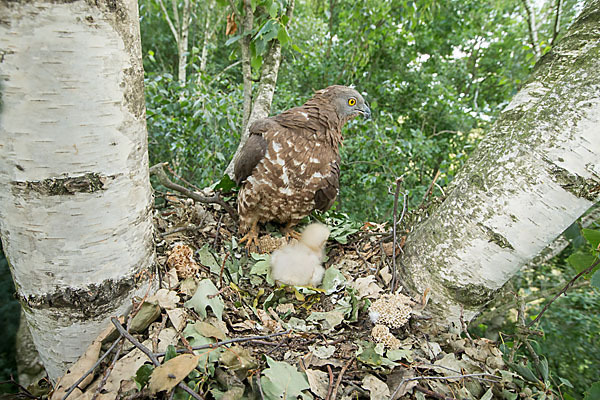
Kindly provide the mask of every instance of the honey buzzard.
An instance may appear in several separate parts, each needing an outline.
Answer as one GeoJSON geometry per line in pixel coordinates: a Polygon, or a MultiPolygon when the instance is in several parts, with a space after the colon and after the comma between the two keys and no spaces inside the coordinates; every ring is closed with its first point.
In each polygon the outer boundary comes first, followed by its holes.
{"type": "Polygon", "coordinates": [[[342,128],[347,121],[359,115],[370,118],[371,112],[369,106],[354,88],[336,85],[318,91],[303,106],[292,108],[272,117],[258,120],[251,125],[249,136],[234,164],[234,179],[238,185],[242,184],[238,197],[238,211],[240,219],[240,233],[247,234],[240,240],[257,244],[257,224],[274,221],[286,224],[285,231],[287,235],[294,233],[290,229],[314,210],[325,211],[331,207],[338,193],[340,168],[339,147],[342,141],[342,128]]]}

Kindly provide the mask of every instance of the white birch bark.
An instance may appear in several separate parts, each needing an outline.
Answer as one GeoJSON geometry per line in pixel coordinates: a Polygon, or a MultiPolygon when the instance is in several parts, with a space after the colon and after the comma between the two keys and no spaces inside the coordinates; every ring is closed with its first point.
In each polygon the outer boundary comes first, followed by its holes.
{"type": "Polygon", "coordinates": [[[430,218],[416,228],[407,241],[401,264],[406,272],[402,279],[418,294],[430,289],[430,308],[447,324],[457,323],[463,306],[465,320],[470,320],[493,296],[498,289],[526,263],[534,257],[600,198],[600,56],[600,0],[590,2],[562,40],[538,62],[531,78],[505,109],[475,153],[468,161],[455,180],[452,191],[430,218]]]}
{"type": "Polygon", "coordinates": [[[22,305],[37,349],[51,379],[58,378],[105,326],[110,316],[123,313],[130,304],[132,295],[143,295],[147,290],[154,261],[151,214],[152,196],[149,180],[142,67],[137,2],[133,0],[101,0],[94,2],[17,1],[0,0],[0,77],[3,103],[0,112],[0,235],[22,305]]]}
{"type": "MultiPolygon", "coordinates": [[[[281,44],[278,39],[273,39],[262,64],[260,80],[247,121],[244,115],[243,129],[239,144],[233,157],[226,169],[225,173],[232,176],[235,161],[239,154],[249,135],[249,127],[256,121],[269,116],[272,101],[276,86],[278,73],[281,62],[281,44]]],[[[294,0],[289,0],[286,11],[288,17],[288,21],[291,20],[295,4],[294,0]]],[[[246,90],[244,90],[244,104],[246,104],[246,90]]],[[[246,113],[246,107],[244,107],[244,114],[246,113]]],[[[243,56],[242,61],[244,67],[244,58],[243,56]]],[[[243,75],[246,76],[246,71],[243,75]]]]}

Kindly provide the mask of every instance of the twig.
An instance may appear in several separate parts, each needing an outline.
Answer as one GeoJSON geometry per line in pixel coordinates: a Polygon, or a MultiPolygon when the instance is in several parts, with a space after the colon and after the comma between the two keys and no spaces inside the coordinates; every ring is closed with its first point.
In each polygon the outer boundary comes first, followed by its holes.
{"type": "MultiPolygon", "coordinates": [[[[199,350],[211,348],[216,348],[228,344],[242,342],[271,338],[272,337],[285,335],[291,333],[291,328],[283,332],[280,332],[267,335],[247,337],[243,338],[236,338],[210,344],[201,345],[192,347],[193,350],[199,350]]],[[[183,353],[188,351],[183,349],[176,349],[177,353],[183,353]]],[[[154,354],[159,357],[163,356],[166,354],[163,352],[154,354]]]]}
{"type": "Polygon", "coordinates": [[[477,373],[473,374],[468,374],[452,376],[421,376],[403,379],[397,386],[393,393],[392,392],[391,398],[394,398],[398,391],[402,386],[405,382],[423,380],[452,380],[457,379],[472,378],[483,381],[496,383],[500,381],[501,378],[496,376],[492,374],[484,373],[477,373]],[[488,379],[483,377],[493,377],[499,380],[488,379]]]}
{"type": "Polygon", "coordinates": [[[237,217],[235,210],[221,198],[219,194],[208,197],[200,195],[182,186],[171,181],[168,177],[164,170],[164,166],[168,163],[159,163],[150,168],[150,174],[157,176],[161,184],[170,189],[175,190],[198,202],[213,204],[218,204],[224,208],[229,213],[232,218],[236,219],[237,217]]]}
{"type": "Polygon", "coordinates": [[[213,249],[217,250],[218,241],[220,237],[220,230],[223,214],[220,214],[218,222],[216,227],[216,231],[213,243],[213,249]]]}
{"type": "Polygon", "coordinates": [[[256,378],[258,389],[259,387],[259,392],[262,400],[264,400],[264,395],[261,382],[261,376],[260,378],[261,372],[260,370],[257,370],[257,374],[256,378]]]}
{"type": "Polygon", "coordinates": [[[155,353],[158,352],[158,348],[159,336],[162,331],[166,326],[167,320],[168,320],[167,316],[163,313],[161,322],[158,328],[152,338],[152,348],[155,353]]]}
{"type": "Polygon", "coordinates": [[[226,262],[229,257],[231,253],[229,252],[227,252],[223,260],[220,271],[219,276],[219,284],[221,289],[220,291],[224,290],[223,285],[223,274],[226,262]]]}
{"type": "Polygon", "coordinates": [[[168,236],[179,232],[191,230],[196,230],[201,229],[199,226],[195,225],[187,225],[187,226],[176,228],[167,232],[162,233],[160,234],[162,238],[163,237],[168,236]]]}
{"type": "Polygon", "coordinates": [[[119,340],[116,340],[119,344],[112,362],[106,370],[102,379],[95,391],[94,396],[93,394],[92,400],[96,400],[106,383],[120,356],[123,346],[124,342],[124,338],[121,336],[119,340]]]}
{"type": "Polygon", "coordinates": [[[239,60],[235,62],[226,67],[218,73],[214,75],[212,79],[209,82],[208,86],[210,86],[219,76],[223,74],[230,69],[240,64],[241,64],[241,60],[239,60]]]}
{"type": "Polygon", "coordinates": [[[330,365],[328,364],[327,363],[327,368],[329,377],[328,392],[326,396],[325,400],[330,400],[333,388],[333,383],[334,381],[332,369],[330,365]]]}
{"type": "Polygon", "coordinates": [[[470,335],[467,328],[466,324],[464,320],[464,309],[462,305],[460,307],[460,315],[459,320],[460,318],[461,327],[468,339],[471,341],[473,340],[470,335]]]}
{"type": "Polygon", "coordinates": [[[111,321],[116,328],[122,336],[129,340],[132,344],[142,351],[152,362],[155,366],[159,366],[160,364],[156,355],[141,343],[134,337],[128,332],[126,330],[121,324],[116,317],[111,317],[111,321]]]}
{"type": "Polygon", "coordinates": [[[169,172],[179,180],[186,184],[187,185],[195,189],[196,190],[201,191],[201,189],[195,185],[186,180],[175,172],[171,167],[169,164],[167,164],[165,165],[169,172]]]}
{"type": "Polygon", "coordinates": [[[414,386],[415,390],[416,390],[434,398],[442,400],[454,400],[454,398],[446,397],[440,394],[427,389],[426,388],[419,385],[414,386]]]}
{"type": "Polygon", "coordinates": [[[529,328],[537,322],[538,322],[541,317],[555,300],[567,291],[575,282],[578,279],[582,276],[592,271],[600,262],[600,258],[598,258],[592,265],[579,273],[560,290],[542,309],[540,313],[536,317],[536,318],[526,325],[526,328],[529,328]]]}
{"type": "Polygon", "coordinates": [[[433,137],[446,133],[453,133],[455,134],[459,132],[460,131],[447,130],[444,130],[440,131],[430,136],[433,137]]]}
{"type": "Polygon", "coordinates": [[[66,392],[62,399],[62,400],[66,400],[68,397],[88,375],[90,375],[101,362],[115,349],[117,345],[120,341],[121,335],[97,361],[94,365],[75,382],[66,392]]]}
{"type": "MultiPolygon", "coordinates": [[[[116,328],[121,334],[122,336],[126,338],[149,358],[156,367],[161,365],[158,359],[155,354],[146,347],[128,332],[125,329],[121,324],[116,317],[112,317],[111,321],[116,328]]],[[[184,383],[180,382],[177,386],[189,394],[197,400],[203,400],[202,396],[195,392],[186,385],[184,383]]]]}
{"type": "Polygon", "coordinates": [[[398,177],[395,182],[396,186],[394,197],[393,218],[393,222],[392,233],[393,237],[392,260],[392,278],[390,282],[390,288],[393,293],[396,290],[398,285],[397,276],[396,253],[397,239],[397,225],[401,222],[404,217],[406,208],[406,203],[407,197],[405,193],[403,193],[403,207],[402,214],[399,221],[397,219],[397,215],[398,199],[400,192],[400,184],[403,180],[403,177],[398,177]]]}
{"type": "Polygon", "coordinates": [[[0,385],[9,384],[11,384],[15,386],[21,390],[22,394],[24,394],[27,398],[34,399],[38,399],[38,397],[34,395],[30,392],[22,385],[15,380],[14,379],[13,375],[11,373],[9,381],[0,381],[0,385]]]}
{"type": "Polygon", "coordinates": [[[331,399],[336,399],[337,397],[337,392],[340,385],[341,384],[343,375],[354,360],[354,358],[351,358],[343,367],[339,374],[337,379],[331,395],[331,399]]]}
{"type": "MultiPolygon", "coordinates": [[[[116,352],[112,362],[106,370],[104,375],[102,379],[97,387],[93,396],[92,400],[96,399],[102,390],[106,383],[120,356],[123,346],[124,342],[124,338],[121,334],[115,342],[111,348],[118,343],[119,345],[116,352]]],[[[137,304],[129,315],[126,330],[129,331],[134,317],[139,313],[143,304],[147,298],[152,287],[152,285],[148,285],[148,287],[142,300],[137,304]]],[[[153,281],[154,277],[154,273],[152,273],[150,277],[149,281],[153,281]]]]}
{"type": "Polygon", "coordinates": [[[426,192],[419,206],[420,209],[422,206],[431,194],[433,190],[433,188],[436,182],[440,175],[441,171],[442,170],[438,169],[435,175],[426,192]]]}
{"type": "Polygon", "coordinates": [[[358,245],[354,245],[354,248],[357,254],[361,259],[363,263],[361,266],[368,266],[368,263],[367,259],[363,256],[358,247],[358,245]]]}

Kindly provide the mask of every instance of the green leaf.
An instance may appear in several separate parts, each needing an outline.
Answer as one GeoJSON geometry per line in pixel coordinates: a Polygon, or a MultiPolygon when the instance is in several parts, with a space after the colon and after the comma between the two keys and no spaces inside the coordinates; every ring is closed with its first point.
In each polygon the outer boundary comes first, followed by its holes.
{"type": "Polygon", "coordinates": [[[275,1],[273,1],[270,6],[268,10],[269,14],[271,18],[276,18],[279,4],[275,1]]]}
{"type": "Polygon", "coordinates": [[[512,363],[507,361],[507,365],[523,378],[528,381],[535,383],[539,382],[538,378],[535,375],[532,370],[522,363],[516,364],[517,363],[512,363]]]}
{"type": "Polygon", "coordinates": [[[567,379],[566,378],[558,377],[558,378],[561,382],[563,384],[568,387],[573,388],[575,388],[574,387],[571,382],[567,379]]]}
{"type": "Polygon", "coordinates": [[[231,37],[225,42],[225,46],[228,46],[238,41],[242,36],[242,34],[238,34],[231,37]]]}
{"type": "Polygon", "coordinates": [[[207,316],[206,307],[211,307],[216,317],[221,321],[224,308],[224,303],[220,296],[216,295],[218,290],[210,279],[204,279],[199,283],[196,291],[192,298],[184,304],[186,307],[194,309],[204,320],[207,316]]]}
{"type": "Polygon", "coordinates": [[[270,254],[263,254],[251,253],[252,258],[257,261],[250,269],[250,275],[259,275],[264,277],[268,284],[273,285],[274,281],[271,276],[270,254]]]}
{"type": "Polygon", "coordinates": [[[599,250],[598,248],[600,244],[600,230],[584,229],[581,230],[582,234],[584,237],[592,247],[595,250],[599,250]]]}
{"type": "Polygon", "coordinates": [[[600,381],[599,381],[595,383],[587,390],[586,389],[584,400],[596,400],[600,399],[600,381]]]}
{"type": "Polygon", "coordinates": [[[310,388],[308,381],[305,374],[300,372],[293,366],[285,362],[278,362],[265,355],[269,368],[264,371],[264,376],[261,380],[263,391],[266,399],[270,399],[296,400],[298,396],[302,396],[302,391],[310,388]]]}
{"type": "Polygon", "coordinates": [[[252,57],[251,62],[251,67],[257,70],[261,67],[263,61],[262,56],[259,55],[255,57],[252,57]]]}
{"type": "Polygon", "coordinates": [[[412,350],[408,349],[404,349],[400,348],[402,349],[388,350],[386,353],[387,358],[388,358],[393,361],[398,361],[404,359],[410,363],[414,362],[413,361],[413,354],[412,350]]]}
{"type": "Polygon", "coordinates": [[[303,52],[296,44],[292,44],[292,49],[300,53],[304,53],[303,52]]]}
{"type": "Polygon", "coordinates": [[[288,34],[287,30],[284,25],[281,25],[278,31],[277,37],[281,45],[285,47],[290,40],[289,34],[288,34]]]}
{"type": "Polygon", "coordinates": [[[325,290],[326,294],[331,294],[341,289],[346,283],[346,279],[340,271],[337,268],[331,267],[326,270],[324,275],[322,284],[321,289],[325,290]]]}
{"type": "Polygon", "coordinates": [[[365,364],[373,366],[379,366],[383,363],[383,358],[376,350],[376,346],[373,342],[360,342],[359,348],[359,352],[357,356],[358,360],[365,364]]]}
{"type": "Polygon", "coordinates": [[[143,364],[136,372],[136,374],[134,378],[134,382],[135,382],[138,390],[140,390],[145,386],[148,384],[151,375],[155,367],[149,364],[143,364]]]}
{"type": "Polygon", "coordinates": [[[172,345],[168,345],[168,346],[165,352],[164,362],[165,362],[177,356],[177,352],[175,347],[172,345]]]}
{"type": "Polygon", "coordinates": [[[218,275],[221,267],[214,254],[210,250],[208,244],[205,244],[201,249],[196,252],[196,254],[198,257],[199,261],[202,265],[210,268],[211,273],[218,275]]]}
{"type": "Polygon", "coordinates": [[[237,184],[233,181],[229,175],[225,174],[218,183],[214,186],[214,190],[220,191],[223,193],[227,193],[231,192],[233,188],[237,187],[237,184]]]}
{"type": "Polygon", "coordinates": [[[591,279],[591,285],[597,289],[600,290],[600,270],[596,270],[591,279]]]}
{"type": "Polygon", "coordinates": [[[545,357],[541,357],[539,365],[537,367],[538,371],[543,379],[544,383],[548,381],[549,373],[549,368],[547,359],[545,357]]]}
{"type": "MultiPolygon", "coordinates": [[[[212,376],[215,370],[215,364],[219,359],[224,350],[221,346],[218,348],[210,348],[193,351],[195,354],[200,356],[198,363],[198,368],[204,372],[212,376]]],[[[212,338],[208,338],[204,336],[195,329],[195,324],[189,323],[182,333],[192,347],[206,345],[214,343],[216,340],[212,338]]]]}
{"type": "Polygon", "coordinates": [[[596,258],[595,256],[589,253],[579,250],[567,258],[567,262],[579,273],[589,267],[595,262],[596,258]]]}
{"type": "Polygon", "coordinates": [[[279,29],[279,25],[278,23],[274,23],[272,26],[272,27],[264,36],[264,41],[267,43],[274,39],[274,38],[278,36],[279,29]]]}
{"type": "Polygon", "coordinates": [[[491,400],[493,397],[492,388],[491,388],[479,399],[482,400],[491,400]]]}

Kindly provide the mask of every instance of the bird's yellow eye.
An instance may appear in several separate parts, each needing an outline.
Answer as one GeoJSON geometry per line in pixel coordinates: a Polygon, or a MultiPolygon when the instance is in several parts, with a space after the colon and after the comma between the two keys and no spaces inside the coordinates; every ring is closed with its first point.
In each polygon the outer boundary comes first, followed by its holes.
{"type": "Polygon", "coordinates": [[[356,103],[356,99],[352,98],[351,97],[348,101],[348,103],[350,106],[354,106],[356,103]]]}

